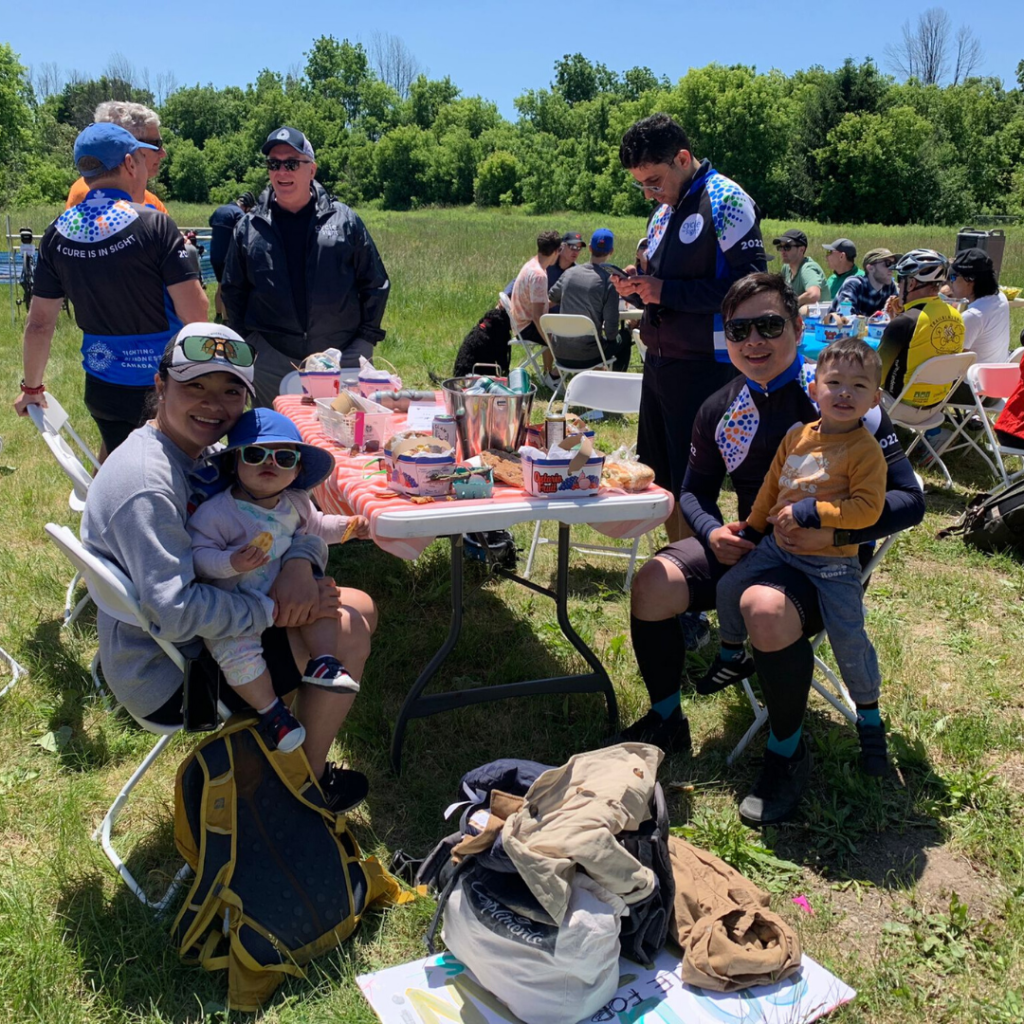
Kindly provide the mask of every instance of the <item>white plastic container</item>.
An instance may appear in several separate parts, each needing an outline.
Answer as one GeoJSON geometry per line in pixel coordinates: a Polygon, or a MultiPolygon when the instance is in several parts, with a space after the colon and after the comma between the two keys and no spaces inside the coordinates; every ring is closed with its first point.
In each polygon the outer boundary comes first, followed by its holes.
{"type": "Polygon", "coordinates": [[[346,393],[351,408],[344,410],[333,409],[333,399],[317,398],[316,403],[319,420],[325,434],[344,447],[354,447],[367,452],[380,451],[393,432],[392,426],[395,415],[389,410],[367,399],[346,393]]]}

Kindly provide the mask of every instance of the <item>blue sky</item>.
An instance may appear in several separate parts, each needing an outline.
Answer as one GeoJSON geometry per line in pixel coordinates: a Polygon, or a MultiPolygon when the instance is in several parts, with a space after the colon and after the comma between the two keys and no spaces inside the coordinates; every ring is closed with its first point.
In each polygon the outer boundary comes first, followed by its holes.
{"type": "MultiPolygon", "coordinates": [[[[545,88],[551,80],[554,62],[566,53],[579,52],[618,71],[643,64],[675,81],[689,68],[713,62],[755,64],[760,71],[775,67],[787,73],[818,63],[832,69],[848,55],[858,61],[870,55],[884,68],[884,44],[899,35],[900,25],[936,3],[932,0],[887,4],[869,0],[792,5],[746,0],[715,2],[612,2],[604,0],[520,4],[456,0],[440,4],[381,1],[357,4],[310,0],[288,6],[263,1],[143,5],[114,2],[88,8],[78,0],[7,1],[0,29],[0,40],[10,43],[26,65],[49,62],[98,76],[113,52],[121,52],[152,74],[172,70],[180,84],[246,85],[264,67],[283,72],[304,64],[303,54],[317,35],[328,34],[368,44],[376,31],[397,36],[434,79],[449,75],[465,96],[478,94],[497,103],[504,116],[515,117],[513,98],[528,88],[545,88]],[[133,19],[141,26],[134,47],[130,27],[133,19]],[[42,30],[41,21],[66,27],[59,31],[42,30]],[[82,20],[95,31],[68,30],[82,20]]],[[[1024,55],[1022,24],[1020,0],[944,3],[953,24],[970,23],[984,50],[983,73],[1001,77],[1007,87],[1014,85],[1016,64],[1024,55]]]]}

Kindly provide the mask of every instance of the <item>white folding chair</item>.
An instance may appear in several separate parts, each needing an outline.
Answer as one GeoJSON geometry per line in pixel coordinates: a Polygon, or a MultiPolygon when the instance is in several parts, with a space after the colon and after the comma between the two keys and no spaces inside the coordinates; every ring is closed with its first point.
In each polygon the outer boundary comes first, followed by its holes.
{"type": "Polygon", "coordinates": [[[959,353],[936,356],[922,362],[907,380],[901,393],[894,398],[883,393],[883,403],[891,421],[896,425],[911,431],[915,436],[905,453],[910,456],[919,443],[923,444],[944,476],[947,487],[952,488],[953,484],[949,471],[926,435],[927,431],[941,426],[945,419],[945,408],[950,396],[965,377],[969,367],[976,362],[976,353],[968,351],[959,353]],[[930,395],[937,388],[943,389],[944,398],[940,401],[925,408],[911,404],[910,400],[921,393],[925,387],[930,395]]]}
{"type": "Polygon", "coordinates": [[[632,337],[633,341],[636,346],[641,358],[641,363],[644,363],[646,359],[647,347],[642,340],[639,328],[634,328],[632,331],[632,337]]]}
{"type": "MultiPolygon", "coordinates": [[[[811,641],[814,658],[814,672],[823,676],[822,680],[812,677],[811,687],[817,692],[852,724],[856,723],[857,717],[856,706],[842,680],[818,655],[818,649],[827,636],[823,629],[811,641]]],[[[754,714],[754,720],[727,758],[727,764],[732,765],[769,719],[768,709],[755,697],[749,678],[742,681],[742,686],[754,714]]],[[[870,560],[863,570],[860,577],[865,588],[872,574],[900,534],[895,533],[878,542],[870,560]]],[[[923,489],[923,481],[917,476],[918,485],[923,489]]]]}
{"type": "MultiPolygon", "coordinates": [[[[79,513],[83,511],[88,490],[93,478],[92,473],[83,462],[83,457],[98,471],[100,463],[91,449],[70,424],[67,413],[53,395],[46,392],[47,408],[29,404],[27,411],[29,416],[62,469],[72,482],[73,487],[69,497],[69,505],[72,510],[79,513]],[[68,437],[78,449],[77,454],[68,441],[68,437]]],[[[72,609],[72,600],[81,575],[75,573],[66,590],[63,624],[64,628],[74,622],[89,601],[89,595],[84,596],[72,609]]]]}
{"type": "MultiPolygon", "coordinates": [[[[587,370],[576,374],[568,383],[564,403],[567,412],[571,407],[600,410],[624,415],[639,413],[642,379],[642,375],[638,373],[587,370]]],[[[623,589],[629,590],[637,559],[648,557],[638,553],[641,537],[636,537],[629,548],[608,545],[572,543],[571,547],[577,550],[604,554],[629,560],[623,589]]],[[[541,536],[541,521],[537,521],[523,577],[529,579],[538,546],[557,542],[541,536]]],[[[648,532],[647,537],[650,556],[654,554],[653,543],[648,532]]]]}
{"type": "Polygon", "coordinates": [[[1005,405],[1006,401],[1021,383],[1020,358],[1014,361],[1003,363],[977,363],[968,368],[965,381],[971,392],[972,403],[946,404],[947,416],[955,429],[936,450],[940,456],[947,456],[952,452],[968,448],[977,452],[1005,487],[1024,473],[1024,467],[1012,473],[1006,467],[1004,457],[1024,458],[1024,449],[1003,445],[994,433],[994,421],[1005,405]],[[972,421],[978,421],[982,431],[982,445],[968,431],[972,421]]]}
{"type": "Polygon", "coordinates": [[[595,341],[600,358],[587,370],[592,370],[598,367],[611,371],[613,362],[605,356],[599,332],[593,321],[588,316],[576,314],[548,313],[541,316],[540,325],[547,338],[554,365],[560,373],[559,381],[546,408],[550,411],[572,377],[582,372],[580,368],[567,367],[560,361],[557,347],[559,339],[571,339],[588,338],[595,341]]]}
{"type": "Polygon", "coordinates": [[[0,690],[0,698],[6,695],[15,685],[22,676],[27,675],[27,671],[5,650],[0,647],[0,658],[8,667],[11,673],[11,678],[0,690]]]}
{"type": "Polygon", "coordinates": [[[529,366],[532,373],[538,380],[543,378],[544,374],[542,363],[538,362],[538,354],[542,351],[544,346],[524,338],[516,331],[514,321],[511,314],[511,301],[506,292],[502,291],[498,293],[499,305],[509,317],[511,334],[508,348],[521,347],[523,358],[519,363],[515,364],[516,368],[525,366],[529,366]]]}
{"type": "MultiPolygon", "coordinates": [[[[118,620],[136,625],[153,636],[154,641],[184,674],[185,658],[174,645],[153,634],[152,627],[142,610],[134,584],[117,566],[85,547],[67,527],[49,523],[45,528],[50,538],[73,564],[85,581],[97,607],[118,620]]],[[[165,726],[132,716],[143,729],[159,738],[142,762],[122,788],[93,834],[93,839],[99,841],[105,854],[131,891],[144,904],[158,911],[165,909],[191,869],[186,864],[177,874],[160,900],[151,900],[140,887],[112,845],[111,832],[132,791],[169,743],[173,735],[182,729],[181,725],[165,726]]],[[[228,710],[221,705],[219,709],[222,719],[229,716],[228,710]]],[[[94,678],[96,662],[94,658],[94,678]]]]}
{"type": "Polygon", "coordinates": [[[304,394],[299,372],[294,370],[286,374],[281,380],[279,387],[279,395],[299,395],[304,394]]]}

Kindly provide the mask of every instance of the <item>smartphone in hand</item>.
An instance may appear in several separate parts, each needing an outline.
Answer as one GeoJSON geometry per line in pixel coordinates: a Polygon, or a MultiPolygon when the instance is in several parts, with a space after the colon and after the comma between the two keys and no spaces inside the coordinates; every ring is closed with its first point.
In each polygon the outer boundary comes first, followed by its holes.
{"type": "Polygon", "coordinates": [[[605,268],[614,276],[624,279],[628,279],[632,276],[628,274],[623,270],[615,265],[608,264],[604,264],[605,268]]]}

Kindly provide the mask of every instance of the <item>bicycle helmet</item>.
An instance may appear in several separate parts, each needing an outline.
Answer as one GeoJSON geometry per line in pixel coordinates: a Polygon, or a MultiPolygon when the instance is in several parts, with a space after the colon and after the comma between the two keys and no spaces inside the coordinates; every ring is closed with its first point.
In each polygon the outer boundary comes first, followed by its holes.
{"type": "Polygon", "coordinates": [[[949,263],[948,258],[934,250],[921,248],[909,251],[900,259],[895,268],[896,275],[900,279],[915,279],[923,283],[940,283],[946,281],[948,274],[949,263]]]}

